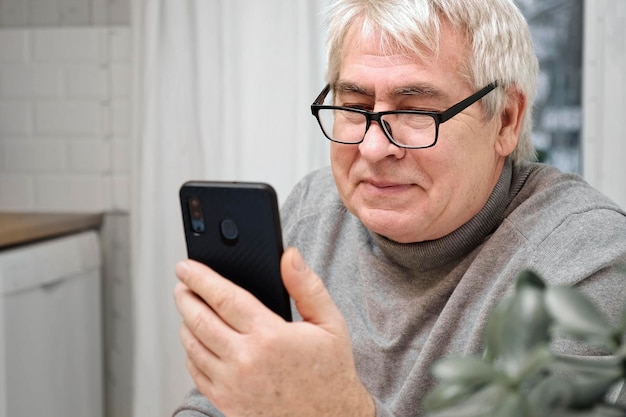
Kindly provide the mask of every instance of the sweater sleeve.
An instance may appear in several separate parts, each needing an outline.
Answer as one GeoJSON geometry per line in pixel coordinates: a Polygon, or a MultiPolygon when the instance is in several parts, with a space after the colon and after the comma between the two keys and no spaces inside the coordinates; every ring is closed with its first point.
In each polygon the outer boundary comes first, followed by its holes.
{"type": "Polygon", "coordinates": [[[181,406],[176,409],[172,415],[172,417],[224,417],[222,413],[209,402],[207,398],[202,395],[197,389],[193,389],[186,397],[181,406]]]}

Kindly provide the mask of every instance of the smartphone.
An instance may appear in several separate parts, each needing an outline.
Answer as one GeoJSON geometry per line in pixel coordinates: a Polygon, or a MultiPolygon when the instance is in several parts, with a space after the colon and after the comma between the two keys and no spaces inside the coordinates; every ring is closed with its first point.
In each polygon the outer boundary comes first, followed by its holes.
{"type": "Polygon", "coordinates": [[[179,192],[186,245],[189,258],[199,261],[250,292],[269,308],[286,320],[291,321],[292,317],[289,296],[283,285],[280,272],[280,259],[283,251],[281,227],[276,193],[270,184],[247,182],[191,181],[183,184],[179,192]]]}

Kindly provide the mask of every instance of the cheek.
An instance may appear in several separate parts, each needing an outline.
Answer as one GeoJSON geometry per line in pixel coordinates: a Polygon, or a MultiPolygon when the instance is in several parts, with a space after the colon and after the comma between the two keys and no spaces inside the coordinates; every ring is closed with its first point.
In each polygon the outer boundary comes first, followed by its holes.
{"type": "Polygon", "coordinates": [[[457,175],[469,177],[460,179],[461,184],[471,181],[471,177],[484,175],[480,173],[490,172],[494,163],[499,157],[495,148],[496,137],[493,126],[489,124],[482,124],[475,120],[471,123],[460,120],[456,124],[454,118],[447,125],[442,125],[446,130],[440,131],[440,141],[436,146],[440,152],[441,160],[451,171],[455,171],[457,175]]]}
{"type": "Polygon", "coordinates": [[[497,180],[499,169],[498,158],[486,132],[482,135],[470,136],[459,135],[460,141],[455,141],[453,146],[442,147],[442,157],[439,163],[439,169],[433,173],[433,178],[438,184],[439,197],[443,200],[448,199],[448,209],[465,220],[477,213],[480,208],[484,204],[497,180]]]}
{"type": "Polygon", "coordinates": [[[354,146],[332,143],[330,152],[331,168],[337,190],[341,199],[350,212],[357,215],[356,211],[359,205],[358,201],[357,184],[351,173],[358,157],[358,147],[354,146]]]}
{"type": "Polygon", "coordinates": [[[330,152],[330,156],[332,171],[337,183],[340,188],[345,186],[349,176],[350,170],[355,159],[358,148],[355,146],[351,146],[333,143],[331,143],[330,152]]]}
{"type": "Polygon", "coordinates": [[[463,201],[472,193],[472,179],[475,175],[475,164],[465,148],[460,145],[460,141],[444,140],[433,148],[427,150],[421,154],[419,160],[413,160],[414,164],[421,170],[421,183],[427,194],[433,211],[443,211],[458,205],[464,205],[463,201]]]}

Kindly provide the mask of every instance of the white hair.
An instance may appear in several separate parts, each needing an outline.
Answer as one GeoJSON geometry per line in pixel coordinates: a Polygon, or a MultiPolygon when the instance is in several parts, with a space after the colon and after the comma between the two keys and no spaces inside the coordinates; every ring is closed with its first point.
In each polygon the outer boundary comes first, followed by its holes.
{"type": "Polygon", "coordinates": [[[512,155],[513,162],[518,164],[526,160],[535,160],[535,153],[531,140],[532,118],[531,106],[534,98],[538,73],[538,64],[527,22],[512,0],[336,0],[328,7],[328,65],[327,80],[332,87],[339,77],[343,44],[349,30],[355,25],[360,25],[363,35],[375,35],[379,37],[380,44],[389,51],[399,51],[417,56],[438,53],[441,22],[448,21],[455,30],[464,34],[470,48],[468,61],[462,69],[462,74],[476,90],[496,80],[500,87],[481,99],[488,119],[500,114],[510,97],[506,92],[511,88],[520,92],[526,99],[527,109],[522,122],[518,144],[512,155]]]}

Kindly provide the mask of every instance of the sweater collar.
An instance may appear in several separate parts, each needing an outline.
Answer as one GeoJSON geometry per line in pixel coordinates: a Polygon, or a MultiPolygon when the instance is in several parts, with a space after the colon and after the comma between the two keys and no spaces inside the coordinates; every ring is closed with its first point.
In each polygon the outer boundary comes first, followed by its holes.
{"type": "MultiPolygon", "coordinates": [[[[396,242],[376,233],[370,232],[372,238],[386,256],[399,265],[414,270],[425,271],[441,267],[452,263],[468,254],[483,242],[490,234],[494,232],[504,219],[505,212],[510,201],[521,187],[521,184],[513,184],[513,169],[511,161],[507,158],[499,178],[491,194],[483,208],[472,218],[462,226],[451,233],[441,238],[429,241],[405,244],[396,242]]],[[[517,178],[523,182],[528,175],[522,175],[517,178]]]]}

